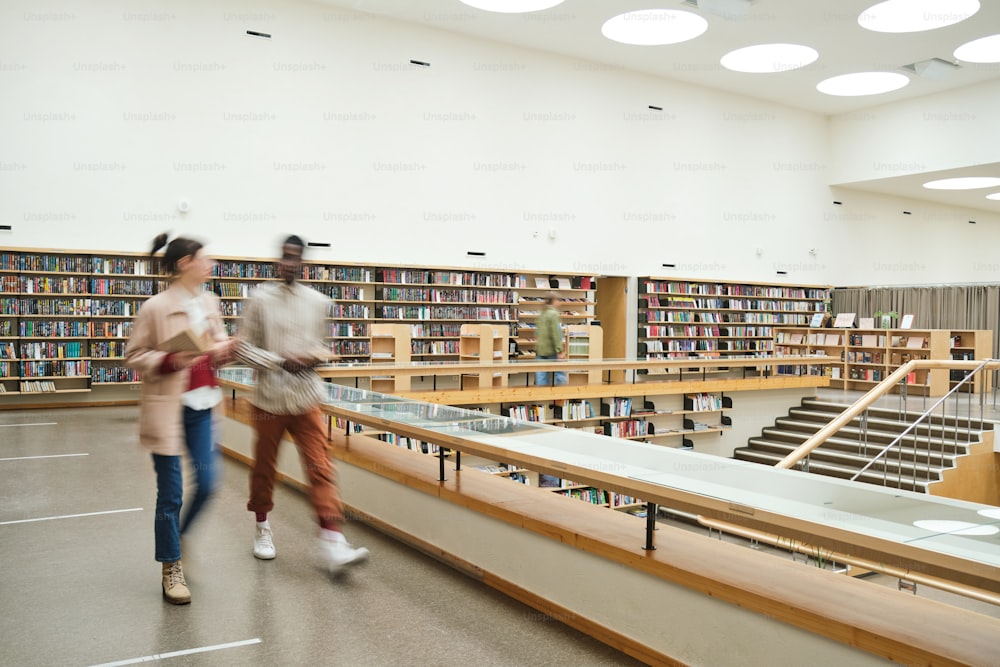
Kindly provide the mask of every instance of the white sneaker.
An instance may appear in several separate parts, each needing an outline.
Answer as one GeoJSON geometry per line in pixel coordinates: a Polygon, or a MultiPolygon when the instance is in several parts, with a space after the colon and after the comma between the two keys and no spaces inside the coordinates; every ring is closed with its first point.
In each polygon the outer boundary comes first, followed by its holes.
{"type": "Polygon", "coordinates": [[[364,547],[355,547],[344,540],[332,540],[320,537],[321,557],[331,572],[336,573],[346,566],[358,564],[366,560],[370,551],[364,547]]]}
{"type": "Polygon", "coordinates": [[[276,551],[274,546],[272,533],[268,521],[256,523],[256,531],[254,541],[253,554],[256,558],[264,560],[274,559],[276,555],[276,551]]]}

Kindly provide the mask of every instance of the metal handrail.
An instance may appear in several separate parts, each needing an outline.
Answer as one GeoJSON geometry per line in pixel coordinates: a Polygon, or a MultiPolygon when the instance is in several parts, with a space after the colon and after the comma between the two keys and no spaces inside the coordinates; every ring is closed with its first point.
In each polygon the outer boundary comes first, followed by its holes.
{"type": "MultiPolygon", "coordinates": [[[[978,373],[987,367],[993,360],[987,359],[969,373],[948,392],[942,396],[903,431],[891,442],[887,445],[861,469],[851,477],[849,481],[854,481],[866,471],[895,446],[908,434],[929,417],[934,410],[974,377],[978,373]]],[[[971,432],[971,414],[967,419],[968,427],[971,432]]],[[[956,440],[958,426],[956,417],[956,440]]]]}
{"type": "MultiPolygon", "coordinates": [[[[978,361],[950,360],[910,360],[895,370],[884,380],[870,390],[850,407],[825,426],[810,437],[776,464],[775,467],[787,469],[792,467],[808,456],[810,452],[822,445],[826,440],[867,409],[878,399],[889,392],[892,388],[910,373],[917,370],[944,369],[977,369],[982,362],[978,361]]],[[[986,361],[986,367],[992,370],[1000,369],[1000,360],[991,359],[986,361]]]]}

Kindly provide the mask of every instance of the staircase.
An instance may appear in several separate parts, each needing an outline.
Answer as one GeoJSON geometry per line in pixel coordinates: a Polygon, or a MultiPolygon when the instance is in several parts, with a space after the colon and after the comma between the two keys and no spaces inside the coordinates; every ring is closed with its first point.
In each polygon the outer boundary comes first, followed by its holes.
{"type": "MultiPolygon", "coordinates": [[[[954,418],[935,418],[933,424],[921,423],[885,456],[858,477],[857,481],[926,493],[930,485],[941,480],[945,471],[955,468],[959,457],[966,455],[982,438],[982,430],[994,428],[991,423],[972,421],[972,442],[966,444],[968,423],[960,417],[959,442],[955,442],[954,418]]],[[[864,442],[860,415],[850,422],[809,455],[808,472],[847,479],[852,477],[919,417],[919,413],[903,413],[889,408],[869,408],[867,446],[864,442]]],[[[764,428],[760,437],[750,439],[747,446],[734,450],[734,458],[773,466],[846,409],[848,405],[811,398],[802,400],[801,405],[790,409],[787,416],[778,418],[773,427],[764,428]]]]}

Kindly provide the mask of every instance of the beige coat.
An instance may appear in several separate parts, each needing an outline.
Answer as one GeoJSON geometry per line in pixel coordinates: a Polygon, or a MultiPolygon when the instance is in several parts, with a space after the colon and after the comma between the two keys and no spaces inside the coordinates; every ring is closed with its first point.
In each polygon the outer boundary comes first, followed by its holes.
{"type": "MultiPolygon", "coordinates": [[[[188,316],[183,304],[187,296],[186,291],[175,283],[171,287],[146,301],[142,306],[135,321],[133,331],[126,348],[126,364],[140,372],[142,377],[139,424],[140,443],[155,454],[173,456],[184,453],[183,418],[181,394],[188,389],[190,371],[184,370],[164,375],[158,371],[167,353],[157,350],[158,346],[188,327],[188,316]]],[[[220,314],[218,297],[208,292],[201,293],[210,336],[221,344],[227,339],[220,314]]]]}

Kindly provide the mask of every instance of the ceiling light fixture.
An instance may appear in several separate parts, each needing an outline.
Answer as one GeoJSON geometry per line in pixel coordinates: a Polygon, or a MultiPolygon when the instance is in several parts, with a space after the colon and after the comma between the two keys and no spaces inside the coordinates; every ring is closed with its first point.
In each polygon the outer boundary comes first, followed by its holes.
{"type": "Polygon", "coordinates": [[[961,177],[935,180],[924,183],[923,187],[927,189],[938,190],[966,190],[995,187],[1000,186],[1000,178],[994,177],[980,177],[961,177]]]}
{"type": "Polygon", "coordinates": [[[626,44],[647,46],[675,44],[696,38],[707,30],[708,22],[702,17],[690,12],[664,9],[648,9],[628,12],[615,16],[605,22],[600,30],[607,39],[626,44]]]}
{"type": "Polygon", "coordinates": [[[961,22],[976,14],[980,8],[980,0],[888,0],[878,3],[863,11],[858,18],[858,22],[861,27],[875,32],[888,33],[906,33],[919,32],[941,28],[961,22]]]}
{"type": "Polygon", "coordinates": [[[474,8],[499,13],[527,13],[545,10],[561,4],[564,0],[461,0],[462,3],[474,8]]]}
{"type": "Polygon", "coordinates": [[[969,42],[958,47],[954,52],[954,57],[959,60],[972,63],[996,63],[1000,62],[1000,34],[980,38],[969,42]]]}
{"type": "Polygon", "coordinates": [[[819,55],[817,51],[807,46],[792,44],[774,43],[776,44],[764,44],[740,48],[725,54],[720,61],[723,67],[732,71],[748,73],[777,73],[797,69],[808,65],[817,60],[819,55]]]}
{"type": "Polygon", "coordinates": [[[986,196],[986,198],[992,200],[996,201],[1000,201],[1000,192],[996,193],[994,193],[986,196]]]}
{"type": "Polygon", "coordinates": [[[839,96],[860,96],[880,94],[900,89],[909,84],[909,79],[905,74],[888,72],[860,72],[835,76],[820,82],[816,87],[820,92],[830,95],[839,96]]]}

